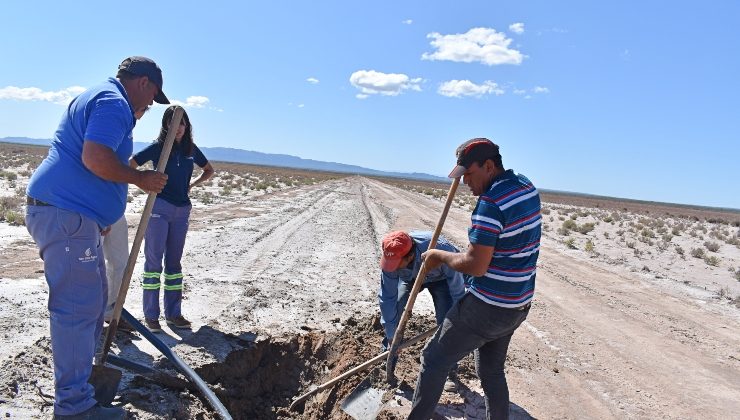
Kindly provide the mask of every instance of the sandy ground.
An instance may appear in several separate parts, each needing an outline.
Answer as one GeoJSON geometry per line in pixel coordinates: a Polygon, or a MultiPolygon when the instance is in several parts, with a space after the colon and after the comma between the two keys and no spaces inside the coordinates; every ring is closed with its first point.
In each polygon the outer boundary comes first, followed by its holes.
{"type": "MultiPolygon", "coordinates": [[[[186,279],[184,313],[195,323],[192,332],[166,330],[160,336],[207,379],[237,418],[343,418],[337,404],[364,375],[308,401],[303,414],[286,411],[291,398],[378,353],[381,334],[377,325],[378,241],[390,229],[434,229],[443,201],[361,177],[348,178],[254,195],[235,195],[195,205],[184,260],[186,279]]],[[[740,249],[723,243],[717,268],[687,254],[710,238],[691,237],[688,226],[665,250],[629,238],[640,216],[624,214],[614,223],[602,221],[598,208],[577,218],[576,223],[598,222],[593,232],[561,234],[556,230],[579,208],[548,206],[533,309],[511,343],[507,370],[514,419],[543,418],[737,418],[740,411],[740,310],[736,304],[740,288],[732,270],[740,269],[740,249]],[[686,249],[683,257],[673,250],[677,245],[686,249]],[[585,241],[590,240],[594,249],[585,251],[585,241]],[[619,229],[627,239],[620,242],[619,229]]],[[[0,413],[12,418],[49,418],[53,393],[45,283],[40,259],[24,228],[0,224],[0,338],[0,413]]],[[[118,401],[136,418],[215,418],[198,394],[170,390],[126,373],[118,401]]],[[[439,418],[485,418],[482,392],[468,359],[462,364],[460,390],[443,394],[438,411],[439,418]]],[[[418,347],[404,354],[399,365],[401,386],[389,392],[383,416],[394,419],[406,415],[417,368],[418,347]]],[[[169,368],[155,349],[138,335],[120,335],[113,352],[139,362],[169,368]]],[[[470,210],[454,207],[449,215],[442,234],[464,247],[470,210]]],[[[423,292],[414,311],[415,332],[432,326],[430,298],[423,292]]],[[[141,318],[140,257],[125,308],[141,318]]],[[[137,196],[127,215],[133,239],[143,196],[137,196]]]]}

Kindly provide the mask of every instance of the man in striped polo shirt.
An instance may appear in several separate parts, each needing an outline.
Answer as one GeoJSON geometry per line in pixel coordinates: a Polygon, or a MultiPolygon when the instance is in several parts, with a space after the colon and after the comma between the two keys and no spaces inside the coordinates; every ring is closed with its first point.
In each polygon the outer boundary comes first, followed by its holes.
{"type": "Polygon", "coordinates": [[[536,269],[541,231],[540,200],[538,191],[526,177],[504,169],[498,146],[485,138],[475,138],[464,143],[457,148],[457,167],[449,174],[452,179],[463,175],[463,181],[479,199],[471,217],[472,223],[468,233],[470,243],[465,253],[452,253],[436,249],[425,252],[422,256],[431,269],[444,263],[454,270],[470,275],[469,293],[451,308],[443,323],[423,351],[420,371],[413,399],[413,404],[409,419],[428,419],[432,417],[450,368],[471,351],[475,351],[476,367],[485,395],[487,418],[508,419],[509,407],[509,396],[504,369],[507,350],[513,333],[527,317],[534,291],[536,269]]]}

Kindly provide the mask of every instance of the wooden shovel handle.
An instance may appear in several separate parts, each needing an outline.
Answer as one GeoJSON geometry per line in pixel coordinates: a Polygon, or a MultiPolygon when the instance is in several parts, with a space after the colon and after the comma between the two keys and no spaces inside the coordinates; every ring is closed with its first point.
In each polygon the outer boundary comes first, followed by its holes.
{"type": "MultiPolygon", "coordinates": [[[[151,192],[148,196],[128,259],[121,283],[121,285],[105,339],[103,349],[97,360],[97,364],[102,365],[105,363],[114,337],[125,301],[130,283],[131,278],[145,233],[149,222],[152,210],[157,193],[151,192]]],[[[167,135],[161,152],[156,171],[163,174],[165,169],[177,131],[184,112],[182,107],[177,106],[170,122],[167,135]]]]}
{"type": "MultiPolygon", "coordinates": [[[[419,272],[416,277],[406,305],[394,335],[392,343],[389,350],[391,355],[394,355],[403,339],[403,334],[417,296],[424,282],[428,270],[426,261],[423,261],[419,272]]],[[[453,181],[449,189],[446,202],[444,208],[429,244],[429,250],[435,249],[440,234],[461,178],[457,177],[453,181]]],[[[395,364],[393,361],[393,357],[389,357],[386,363],[386,378],[389,383],[393,381],[395,364]]]]}

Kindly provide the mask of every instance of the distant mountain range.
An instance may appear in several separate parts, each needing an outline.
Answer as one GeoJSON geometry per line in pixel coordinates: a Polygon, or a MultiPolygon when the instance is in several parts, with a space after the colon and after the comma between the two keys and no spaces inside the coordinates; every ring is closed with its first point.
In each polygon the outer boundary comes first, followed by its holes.
{"type": "MultiPolygon", "coordinates": [[[[209,160],[272,166],[325,171],[343,173],[416,179],[429,181],[448,182],[447,178],[421,173],[387,172],[354,165],[300,158],[296,156],[281,154],[272,154],[233,148],[215,147],[200,147],[209,160]]],[[[0,142],[14,143],[49,146],[52,139],[37,139],[22,137],[0,137],[0,142]]],[[[134,142],[134,152],[139,151],[150,143],[134,142]]]]}

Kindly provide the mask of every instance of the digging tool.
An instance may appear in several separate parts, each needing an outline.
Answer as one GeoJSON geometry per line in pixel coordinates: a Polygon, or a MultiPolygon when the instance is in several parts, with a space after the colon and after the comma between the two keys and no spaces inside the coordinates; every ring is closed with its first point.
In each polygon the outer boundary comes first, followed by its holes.
{"type": "MultiPolygon", "coordinates": [[[[93,366],[92,373],[88,381],[95,389],[95,400],[104,405],[109,405],[113,400],[117,392],[121,377],[121,371],[117,369],[106,367],[105,363],[114,337],[116,332],[134,268],[149,220],[157,193],[149,193],[129,256],[122,280],[119,292],[113,312],[112,318],[109,323],[102,350],[96,357],[96,362],[93,366]]],[[[157,172],[164,173],[165,169],[177,131],[184,112],[183,108],[177,107],[170,122],[167,134],[157,166],[157,172]]]]}
{"type": "MultiPolygon", "coordinates": [[[[295,399],[291,404],[289,408],[294,411],[298,408],[303,401],[321,391],[331,387],[338,382],[368,369],[373,365],[389,355],[389,351],[386,351],[340,375],[324,383],[295,399]]],[[[435,333],[437,326],[406,341],[400,344],[397,351],[415,344],[429,337],[435,333]]]]}
{"type": "MultiPolygon", "coordinates": [[[[403,313],[396,330],[389,350],[390,354],[386,362],[386,379],[389,384],[394,382],[395,377],[394,373],[395,365],[395,360],[394,356],[402,340],[407,321],[410,317],[416,298],[424,282],[428,270],[426,261],[423,261],[415,280],[403,313]]],[[[445,205],[430,242],[428,250],[435,249],[437,242],[451,205],[453,199],[460,181],[460,177],[456,177],[453,181],[449,189],[445,205]]]]}

